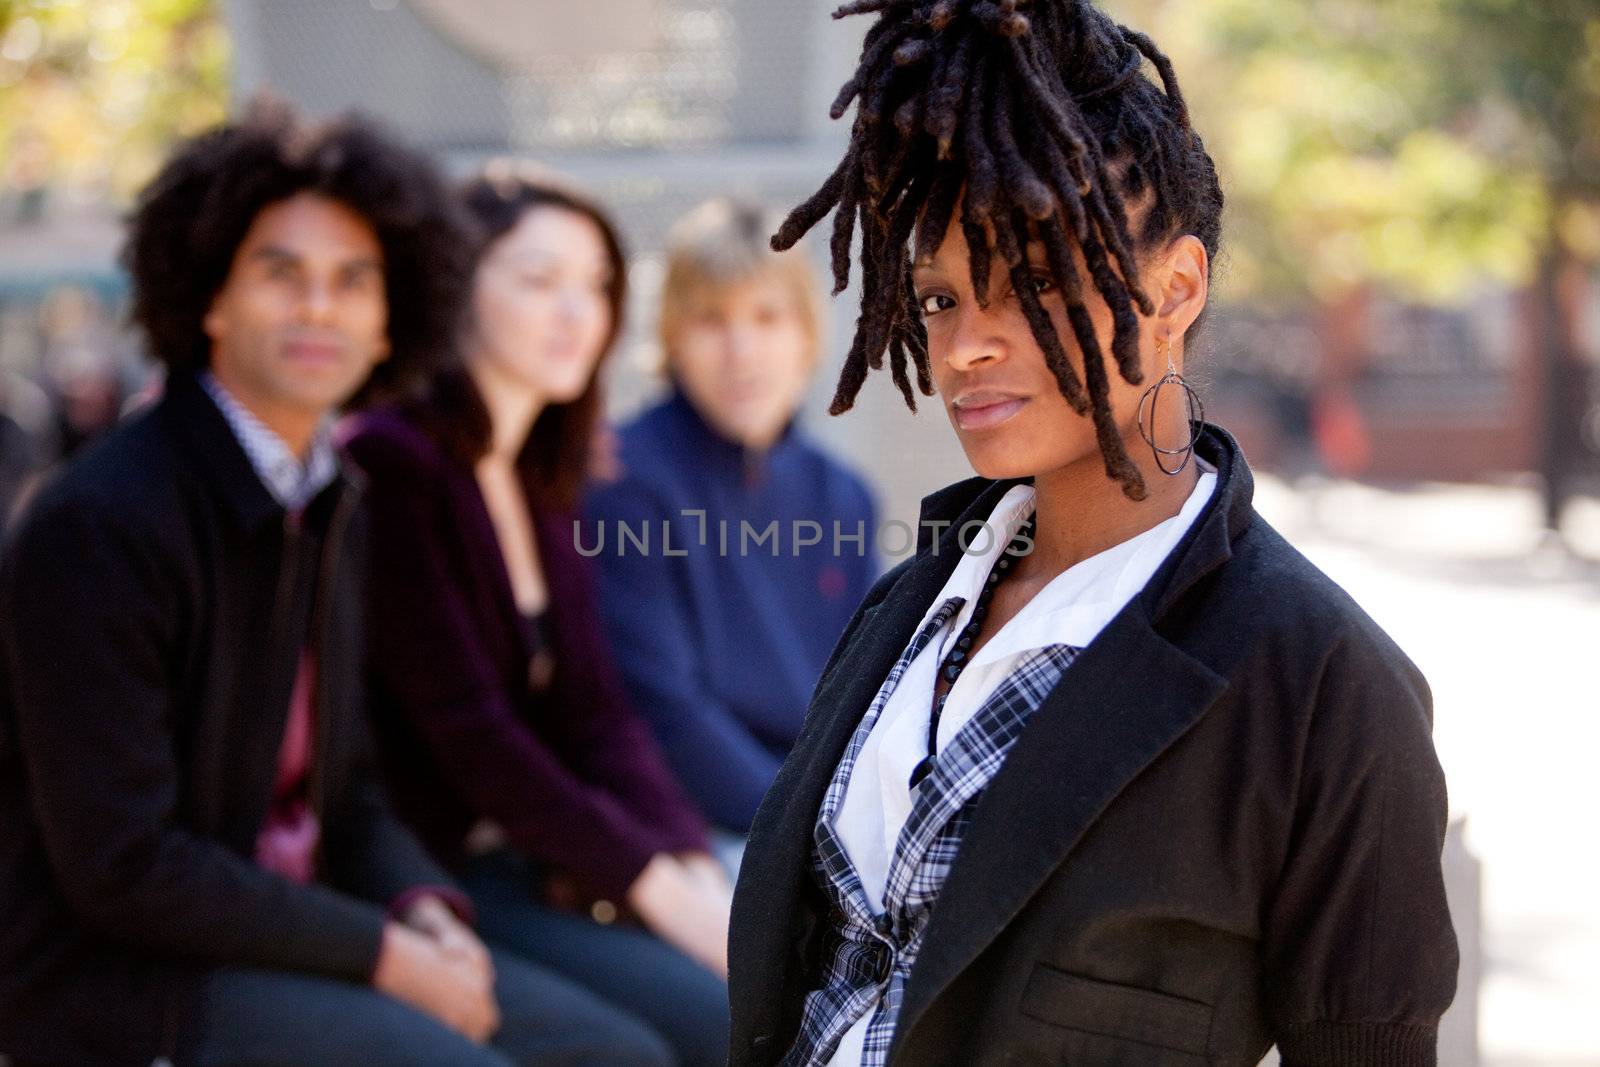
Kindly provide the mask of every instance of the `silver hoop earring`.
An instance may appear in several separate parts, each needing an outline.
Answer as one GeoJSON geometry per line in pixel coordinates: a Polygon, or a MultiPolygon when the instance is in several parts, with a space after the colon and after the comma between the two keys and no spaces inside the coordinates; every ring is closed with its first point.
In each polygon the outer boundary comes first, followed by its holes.
{"type": "Polygon", "coordinates": [[[1166,475],[1175,476],[1182,474],[1191,460],[1200,435],[1200,427],[1205,418],[1203,404],[1198,394],[1175,368],[1171,353],[1170,342],[1164,339],[1158,341],[1158,351],[1164,350],[1167,358],[1167,369],[1163,376],[1142,394],[1138,413],[1140,434],[1152,450],[1157,467],[1166,475]],[[1184,391],[1190,432],[1188,443],[1184,447],[1176,449],[1162,447],[1157,444],[1156,431],[1156,406],[1162,387],[1177,386],[1184,391]],[[1164,457],[1183,456],[1176,468],[1169,468],[1164,457]]]}

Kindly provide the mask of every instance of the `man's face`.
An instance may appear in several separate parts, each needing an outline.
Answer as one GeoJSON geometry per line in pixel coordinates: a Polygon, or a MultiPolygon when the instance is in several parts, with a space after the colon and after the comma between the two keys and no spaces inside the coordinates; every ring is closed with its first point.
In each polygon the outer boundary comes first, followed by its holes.
{"type": "Polygon", "coordinates": [[[237,250],[228,275],[202,323],[212,343],[211,369],[221,384],[262,421],[288,438],[298,436],[354,393],[389,352],[385,279],[381,245],[371,225],[346,205],[315,193],[300,193],[264,208],[256,217],[237,250]]]}
{"type": "Polygon", "coordinates": [[[667,344],[670,370],[697,412],[723,436],[747,447],[769,447],[794,417],[804,398],[816,361],[816,349],[805,313],[792,284],[770,269],[712,292],[702,293],[698,305],[690,308],[667,344]]]}

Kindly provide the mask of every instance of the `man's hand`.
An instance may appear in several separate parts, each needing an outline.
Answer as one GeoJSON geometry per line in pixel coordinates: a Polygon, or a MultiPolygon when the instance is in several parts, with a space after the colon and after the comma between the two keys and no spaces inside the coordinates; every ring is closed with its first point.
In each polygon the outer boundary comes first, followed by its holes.
{"type": "Polygon", "coordinates": [[[460,947],[448,953],[439,939],[403,924],[393,922],[386,924],[378,963],[373,979],[374,988],[430,1016],[476,1043],[485,1044],[499,1028],[500,1019],[494,995],[492,970],[462,954],[460,947]]]}
{"type": "Polygon", "coordinates": [[[484,980],[492,990],[494,978],[493,964],[488,950],[472,929],[460,920],[449,906],[437,896],[427,895],[419,898],[408,910],[403,919],[406,925],[432,938],[446,955],[463,961],[480,971],[484,980]]]}

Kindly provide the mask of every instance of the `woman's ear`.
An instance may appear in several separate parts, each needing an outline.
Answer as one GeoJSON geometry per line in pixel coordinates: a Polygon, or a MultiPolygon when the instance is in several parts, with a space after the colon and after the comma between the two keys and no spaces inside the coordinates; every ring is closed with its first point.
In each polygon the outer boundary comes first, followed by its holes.
{"type": "Polygon", "coordinates": [[[1205,309],[1209,293],[1209,258],[1203,243],[1192,235],[1183,235],[1171,243],[1158,271],[1158,291],[1152,294],[1157,306],[1157,314],[1174,336],[1182,337],[1205,309]]]}

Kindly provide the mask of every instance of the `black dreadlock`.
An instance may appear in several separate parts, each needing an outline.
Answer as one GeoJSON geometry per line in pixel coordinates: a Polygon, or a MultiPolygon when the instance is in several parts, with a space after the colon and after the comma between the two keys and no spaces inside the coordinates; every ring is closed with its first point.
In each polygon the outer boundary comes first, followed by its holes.
{"type": "Polygon", "coordinates": [[[834,18],[876,12],[858,67],[830,109],[837,120],[856,102],[856,115],[847,154],[819,191],[794,210],[771,241],[777,250],[789,248],[833,209],[831,252],[835,294],[848,286],[854,230],[861,228],[862,305],[830,414],[850,409],[869,372],[889,361],[892,379],[913,411],[917,407],[908,366],[915,368],[917,390],[933,395],[927,336],[911,287],[911,246],[920,256],[934,251],[952,220],[958,220],[969,246],[972,285],[987,307],[992,257],[997,251],[1023,312],[1065,399],[1077,413],[1091,416],[1109,475],[1135,500],[1146,495],[1142,479],[1123,447],[1109,407],[1109,380],[1072,249],[1081,251],[1089,281],[1113,312],[1111,358],[1126,382],[1140,383],[1138,315],[1155,311],[1140,283],[1136,252],[1181,232],[1195,235],[1214,259],[1218,249],[1223,198],[1214,166],[1191,122],[1172,64],[1147,36],[1116,24],[1088,0],[855,0],[834,11],[834,18]],[[1080,381],[1039,293],[1024,253],[1034,240],[1041,244],[1084,362],[1080,381]],[[1138,239],[1129,231],[1128,204],[1150,201],[1138,239]],[[1143,75],[1145,59],[1157,69],[1162,89],[1143,75]]]}

